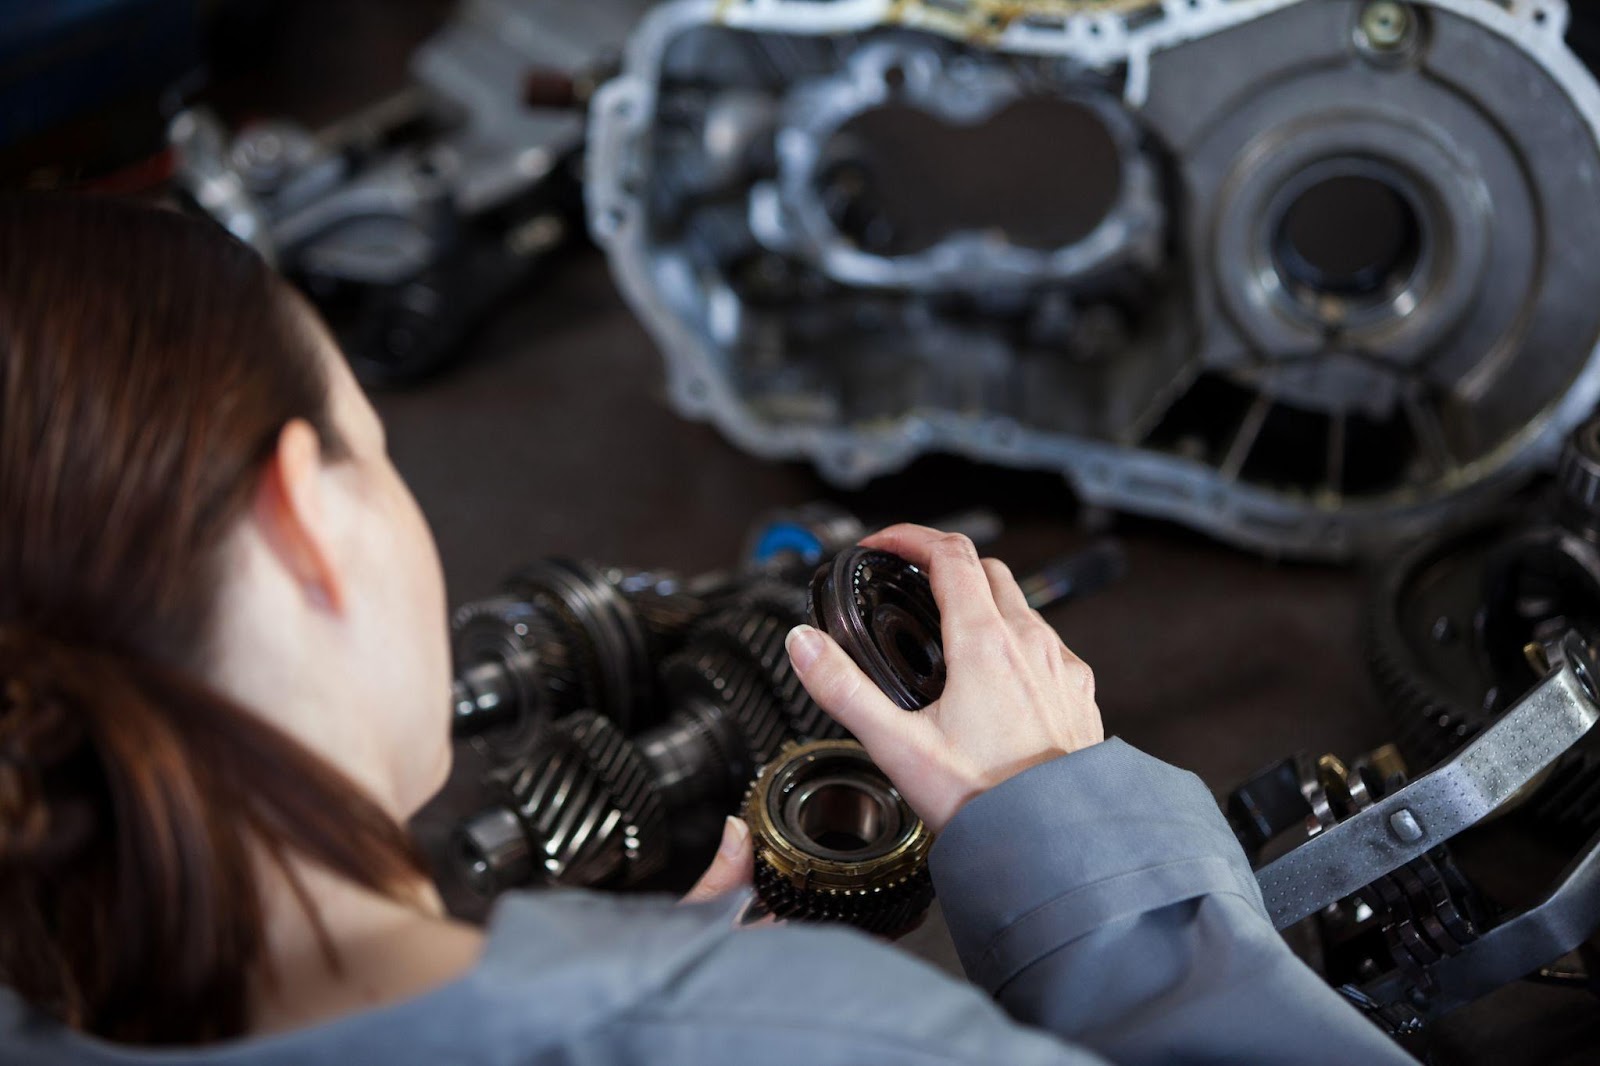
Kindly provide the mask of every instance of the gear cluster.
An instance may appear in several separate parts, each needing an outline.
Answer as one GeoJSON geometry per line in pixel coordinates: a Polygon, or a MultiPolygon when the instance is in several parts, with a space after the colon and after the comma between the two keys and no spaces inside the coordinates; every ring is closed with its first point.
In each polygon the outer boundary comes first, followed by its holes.
{"type": "Polygon", "coordinates": [[[741,567],[688,578],[666,572],[547,559],[514,573],[496,596],[461,607],[454,617],[456,734],[472,740],[492,764],[486,781],[499,800],[458,825],[451,852],[464,880],[483,895],[530,883],[594,886],[637,884],[663,869],[670,855],[670,816],[703,808],[732,813],[752,776],[788,742],[843,736],[843,731],[806,693],[783,648],[787,632],[806,618],[806,580],[816,565],[866,532],[859,520],[828,505],[815,504],[773,515],[754,532],[741,567]]]}
{"type": "MultiPolygon", "coordinates": [[[[900,705],[912,711],[936,699],[944,684],[939,615],[928,581],[917,567],[893,555],[851,546],[867,531],[860,521],[829,506],[812,505],[770,517],[751,537],[744,562],[732,570],[685,578],[671,573],[547,560],[513,574],[497,596],[462,607],[455,615],[456,729],[492,762],[486,781],[496,801],[457,825],[451,853],[464,882],[485,896],[522,885],[625,886],[645,882],[668,866],[677,827],[707,822],[694,815],[735,813],[743,801],[757,846],[756,887],[769,910],[785,918],[842,922],[890,936],[917,923],[933,896],[924,860],[932,837],[881,772],[805,690],[784,648],[788,631],[805,620],[826,629],[900,705]]],[[[1025,583],[1036,607],[1087,594],[1122,573],[1121,547],[1106,541],[1049,564],[1025,583]]],[[[964,515],[938,524],[991,535],[996,523],[988,515],[964,515]]]]}

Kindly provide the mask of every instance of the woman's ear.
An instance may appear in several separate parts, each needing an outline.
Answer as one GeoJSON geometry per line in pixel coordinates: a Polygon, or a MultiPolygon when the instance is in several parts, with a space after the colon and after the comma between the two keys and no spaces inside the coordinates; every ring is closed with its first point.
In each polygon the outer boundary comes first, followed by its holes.
{"type": "Polygon", "coordinates": [[[284,426],[266,463],[256,491],[253,515],[271,551],[314,607],[342,612],[344,605],[343,578],[337,565],[333,531],[329,523],[320,439],[315,429],[304,419],[294,419],[284,426]]]}

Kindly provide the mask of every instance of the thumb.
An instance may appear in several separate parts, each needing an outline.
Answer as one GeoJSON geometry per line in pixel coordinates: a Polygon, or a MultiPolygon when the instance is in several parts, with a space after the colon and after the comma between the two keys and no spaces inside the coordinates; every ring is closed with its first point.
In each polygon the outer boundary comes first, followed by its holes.
{"type": "Polygon", "coordinates": [[[748,886],[753,881],[754,857],[749,828],[742,820],[730,816],[725,821],[723,836],[712,862],[698,881],[681,899],[682,904],[704,903],[748,886]]]}
{"type": "Polygon", "coordinates": [[[903,741],[917,719],[890,701],[831,637],[809,625],[799,625],[787,636],[786,647],[795,670],[807,691],[824,710],[854,735],[869,751],[888,750],[903,741]]]}

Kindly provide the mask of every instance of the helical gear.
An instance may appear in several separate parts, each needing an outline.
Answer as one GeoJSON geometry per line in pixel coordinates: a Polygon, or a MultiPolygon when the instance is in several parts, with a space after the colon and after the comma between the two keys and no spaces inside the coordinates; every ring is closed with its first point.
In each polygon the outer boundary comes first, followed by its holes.
{"type": "Polygon", "coordinates": [[[636,883],[663,868],[667,853],[666,814],[649,771],[631,743],[612,722],[597,713],[585,711],[564,718],[547,730],[514,769],[500,775],[506,803],[482,812],[458,829],[456,849],[476,887],[489,892],[535,878],[549,883],[588,885],[636,883]],[[519,841],[504,834],[512,819],[522,835],[519,841]]]}
{"type": "MultiPolygon", "coordinates": [[[[844,730],[810,697],[789,659],[785,645],[787,633],[805,617],[793,614],[771,596],[753,596],[741,604],[714,615],[700,626],[691,639],[691,648],[719,651],[742,661],[760,677],[773,704],[783,716],[789,736],[806,739],[844,736],[844,730]]],[[[759,759],[770,758],[773,750],[767,749],[759,759]]]]}
{"type": "Polygon", "coordinates": [[[670,658],[663,666],[663,681],[668,691],[680,699],[698,694],[722,708],[739,733],[743,750],[723,753],[732,762],[745,763],[751,771],[771,758],[789,734],[788,724],[765,681],[749,663],[737,656],[718,648],[686,651],[670,658]]]}
{"type": "Polygon", "coordinates": [[[655,656],[663,656],[680,648],[692,629],[739,584],[736,576],[715,573],[691,580],[669,571],[622,567],[605,567],[597,571],[629,600],[643,625],[655,656]]]}

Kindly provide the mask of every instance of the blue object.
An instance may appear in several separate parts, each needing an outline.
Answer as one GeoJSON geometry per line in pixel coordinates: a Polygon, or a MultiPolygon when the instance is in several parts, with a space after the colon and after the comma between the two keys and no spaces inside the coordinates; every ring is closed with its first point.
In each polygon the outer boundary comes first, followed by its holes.
{"type": "Polygon", "coordinates": [[[802,525],[786,522],[779,522],[767,527],[758,537],[749,562],[759,567],[779,556],[792,553],[808,564],[815,564],[821,561],[825,548],[821,540],[813,531],[802,525]]]}

